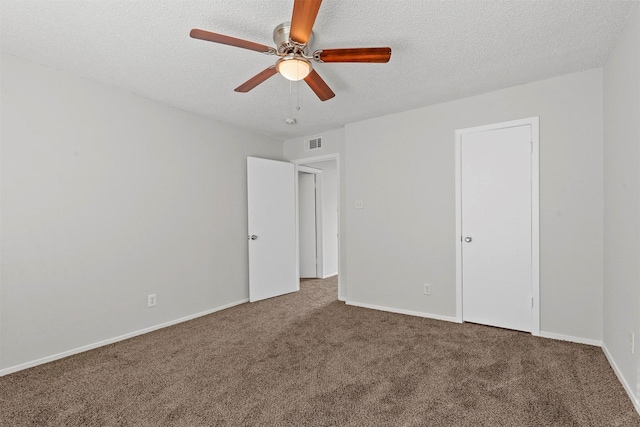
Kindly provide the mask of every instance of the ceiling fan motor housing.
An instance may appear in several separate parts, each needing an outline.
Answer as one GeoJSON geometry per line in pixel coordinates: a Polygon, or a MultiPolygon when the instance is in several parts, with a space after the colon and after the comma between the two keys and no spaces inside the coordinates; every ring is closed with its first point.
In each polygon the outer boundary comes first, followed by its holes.
{"type": "Polygon", "coordinates": [[[309,45],[311,44],[313,33],[310,34],[308,44],[300,44],[290,39],[290,30],[291,26],[290,22],[284,22],[276,27],[273,32],[273,39],[277,47],[277,53],[280,55],[287,55],[291,54],[309,57],[309,45]]]}

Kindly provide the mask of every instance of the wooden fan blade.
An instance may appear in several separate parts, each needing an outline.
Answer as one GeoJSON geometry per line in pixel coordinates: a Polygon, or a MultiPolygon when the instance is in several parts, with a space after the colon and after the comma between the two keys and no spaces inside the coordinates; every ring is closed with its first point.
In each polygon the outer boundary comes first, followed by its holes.
{"type": "Polygon", "coordinates": [[[305,44],[308,43],[313,26],[321,4],[322,0],[295,0],[294,4],[290,30],[290,39],[298,43],[305,44]]]}
{"type": "Polygon", "coordinates": [[[389,61],[391,56],[391,48],[387,47],[376,47],[374,48],[357,48],[335,49],[326,49],[314,51],[314,59],[319,60],[319,62],[352,62],[375,63],[385,63],[389,61]]]}
{"type": "Polygon", "coordinates": [[[264,53],[273,53],[273,48],[268,46],[237,38],[202,30],[198,29],[192,29],[189,35],[193,38],[228,45],[242,48],[264,53]]]}
{"type": "Polygon", "coordinates": [[[272,65],[259,73],[235,89],[233,89],[237,92],[241,92],[245,93],[251,90],[263,82],[277,73],[275,65],[272,65]]]}
{"type": "Polygon", "coordinates": [[[320,99],[321,101],[325,101],[334,97],[336,95],[329,87],[326,83],[319,75],[314,69],[308,76],[304,78],[304,80],[320,99]]]}

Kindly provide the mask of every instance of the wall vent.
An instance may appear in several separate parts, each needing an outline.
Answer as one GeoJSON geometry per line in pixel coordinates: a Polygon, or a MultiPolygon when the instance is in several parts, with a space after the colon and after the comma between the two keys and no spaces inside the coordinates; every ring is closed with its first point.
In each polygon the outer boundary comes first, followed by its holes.
{"type": "Polygon", "coordinates": [[[305,141],[305,151],[317,150],[322,148],[322,138],[320,137],[316,137],[318,138],[313,138],[305,141]]]}

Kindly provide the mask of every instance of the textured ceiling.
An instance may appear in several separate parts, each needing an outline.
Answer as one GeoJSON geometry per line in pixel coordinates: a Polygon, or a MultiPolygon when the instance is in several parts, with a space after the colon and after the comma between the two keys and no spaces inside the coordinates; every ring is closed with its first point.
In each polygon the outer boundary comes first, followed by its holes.
{"type": "Polygon", "coordinates": [[[281,139],[312,134],[363,119],[460,98],[541,79],[602,66],[624,24],[634,1],[580,0],[440,1],[410,0],[324,0],[316,21],[312,48],[391,46],[393,54],[388,64],[313,64],[337,96],[322,103],[304,83],[291,84],[278,74],[246,94],[233,92],[234,88],[276,61],[274,56],[189,38],[189,31],[194,27],[272,46],[272,31],[277,24],[290,20],[293,0],[153,0],[16,1],[0,0],[1,51],[149,98],[166,104],[281,139]],[[285,117],[296,116],[297,125],[285,125],[285,117]],[[300,111],[294,108],[299,99],[300,111]]]}

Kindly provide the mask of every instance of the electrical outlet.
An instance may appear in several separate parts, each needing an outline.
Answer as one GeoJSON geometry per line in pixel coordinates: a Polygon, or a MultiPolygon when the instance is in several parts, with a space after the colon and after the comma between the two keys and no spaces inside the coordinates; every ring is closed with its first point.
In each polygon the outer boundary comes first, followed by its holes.
{"type": "Polygon", "coordinates": [[[148,308],[155,307],[156,305],[156,294],[149,294],[148,297],[148,308]]]}
{"type": "Polygon", "coordinates": [[[364,201],[359,199],[357,200],[355,200],[355,208],[358,209],[364,209],[364,201]]]}
{"type": "Polygon", "coordinates": [[[423,291],[424,295],[431,295],[431,285],[429,284],[424,284],[424,288],[423,291]]]}
{"type": "Polygon", "coordinates": [[[629,345],[631,353],[633,354],[635,349],[634,350],[635,344],[635,336],[633,331],[629,330],[629,345]]]}

